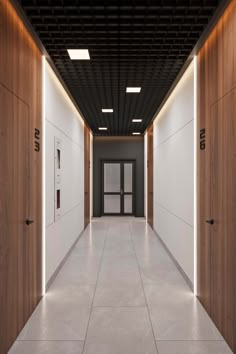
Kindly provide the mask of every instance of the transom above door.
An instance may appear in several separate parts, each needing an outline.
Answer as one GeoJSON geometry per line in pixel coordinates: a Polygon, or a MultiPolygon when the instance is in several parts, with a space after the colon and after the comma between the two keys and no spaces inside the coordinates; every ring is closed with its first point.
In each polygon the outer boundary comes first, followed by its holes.
{"type": "Polygon", "coordinates": [[[135,211],[135,161],[131,160],[126,161],[122,160],[116,161],[110,160],[108,161],[102,161],[102,199],[102,215],[134,215],[135,211]]]}

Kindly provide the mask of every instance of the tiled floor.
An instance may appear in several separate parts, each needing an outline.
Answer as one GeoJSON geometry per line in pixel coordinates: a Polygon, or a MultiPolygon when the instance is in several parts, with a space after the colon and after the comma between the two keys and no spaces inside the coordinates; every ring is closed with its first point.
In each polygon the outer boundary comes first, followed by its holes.
{"type": "Polygon", "coordinates": [[[58,275],[47,294],[41,302],[26,325],[9,354],[150,354],[231,354],[230,350],[202,307],[194,297],[181,275],[163,248],[157,237],[147,225],[143,219],[125,218],[103,218],[92,222],[85,232],[58,275]]]}

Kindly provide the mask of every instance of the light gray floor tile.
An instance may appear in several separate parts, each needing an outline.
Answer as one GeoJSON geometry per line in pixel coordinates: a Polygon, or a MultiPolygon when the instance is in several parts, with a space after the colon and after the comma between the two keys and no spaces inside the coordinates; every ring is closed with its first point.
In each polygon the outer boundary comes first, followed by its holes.
{"type": "Polygon", "coordinates": [[[181,276],[175,278],[171,284],[164,279],[160,279],[160,281],[156,283],[150,284],[143,284],[147,301],[149,307],[154,307],[162,304],[162,302],[168,302],[170,299],[170,302],[175,301],[187,301],[194,296],[192,292],[184,280],[181,276]]]}
{"type": "Polygon", "coordinates": [[[75,249],[68,260],[69,262],[78,261],[78,266],[88,263],[88,262],[96,264],[100,264],[102,257],[104,247],[98,247],[96,248],[79,248],[75,249]]]}
{"type": "Polygon", "coordinates": [[[151,261],[146,258],[145,260],[138,260],[139,267],[143,283],[146,284],[160,283],[164,280],[167,283],[174,283],[179,282],[177,281],[184,278],[182,276],[172,261],[168,260],[164,260],[166,261],[156,259],[155,262],[151,261]]]}
{"type": "Polygon", "coordinates": [[[54,294],[54,292],[48,294],[43,298],[19,336],[20,341],[21,340],[84,340],[89,319],[91,306],[94,292],[94,287],[82,287],[76,289],[73,294],[71,291],[64,291],[54,294]]]}
{"type": "Polygon", "coordinates": [[[82,354],[83,348],[83,341],[16,341],[11,349],[8,353],[9,354],[82,354]]]}
{"type": "Polygon", "coordinates": [[[95,285],[85,284],[81,285],[80,282],[79,283],[77,279],[72,278],[72,277],[68,279],[68,278],[63,276],[62,278],[56,278],[55,280],[50,287],[46,295],[47,299],[51,296],[62,301],[64,297],[65,299],[69,297],[72,301],[76,301],[78,305],[79,304],[83,306],[89,306],[92,304],[93,294],[94,296],[96,286],[95,285]]]}
{"type": "Polygon", "coordinates": [[[94,251],[98,249],[100,250],[104,248],[103,247],[105,239],[105,235],[101,237],[97,238],[95,234],[93,237],[90,237],[89,235],[85,237],[81,237],[74,249],[75,251],[79,252],[79,250],[85,249],[94,250],[94,251]]]}
{"type": "Polygon", "coordinates": [[[174,299],[175,295],[173,292],[173,298],[171,302],[170,298],[160,300],[158,305],[154,307],[149,307],[149,310],[153,327],[155,338],[161,340],[221,340],[223,339],[219,332],[196,298],[182,298],[174,299]]]}
{"type": "Polygon", "coordinates": [[[121,239],[119,240],[125,239],[130,237],[130,232],[129,223],[121,223],[113,222],[111,223],[107,233],[107,239],[111,239],[109,240],[116,239],[121,239]],[[121,237],[118,236],[122,235],[121,236],[121,237]]]}
{"type": "Polygon", "coordinates": [[[141,284],[141,281],[139,271],[137,265],[123,265],[116,262],[112,266],[108,267],[108,266],[102,264],[101,269],[99,274],[98,283],[101,284],[108,284],[112,283],[123,284],[132,284],[137,283],[141,284]]]}
{"type": "Polygon", "coordinates": [[[103,258],[109,257],[113,257],[114,259],[118,257],[134,257],[135,255],[135,251],[132,242],[120,243],[117,242],[115,245],[115,243],[108,245],[107,242],[104,249],[103,258]]]}
{"type": "Polygon", "coordinates": [[[99,284],[97,287],[94,300],[94,306],[132,306],[146,306],[145,296],[143,290],[141,283],[133,284],[134,283],[128,284],[122,284],[113,283],[109,284],[99,284]]]}
{"type": "Polygon", "coordinates": [[[82,257],[84,258],[79,260],[75,259],[69,259],[60,271],[56,279],[55,278],[55,283],[59,283],[60,282],[64,283],[68,285],[71,281],[77,281],[79,285],[88,284],[96,284],[100,264],[100,260],[96,258],[97,259],[89,258],[91,259],[86,259],[86,257],[82,257]]]}
{"type": "Polygon", "coordinates": [[[93,308],[88,330],[84,353],[89,354],[155,354],[157,353],[147,310],[146,308],[93,308]]]}
{"type": "Polygon", "coordinates": [[[232,354],[232,352],[229,348],[225,342],[221,341],[157,341],[157,346],[159,354],[232,354]]]}
{"type": "Polygon", "coordinates": [[[152,229],[142,219],[106,217],[95,220],[87,228],[51,286],[48,292],[31,317],[19,337],[20,341],[16,342],[9,354],[55,354],[81,354],[83,349],[83,341],[87,338],[83,354],[157,354],[156,343],[160,354],[230,354],[228,347],[211,320],[194,296],[152,229]],[[157,340],[155,344],[153,332],[157,340]]]}

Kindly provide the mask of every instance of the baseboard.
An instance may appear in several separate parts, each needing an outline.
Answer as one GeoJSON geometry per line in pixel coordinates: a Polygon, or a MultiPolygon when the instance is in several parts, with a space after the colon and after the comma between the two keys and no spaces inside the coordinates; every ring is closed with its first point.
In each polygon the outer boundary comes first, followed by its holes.
{"type": "Polygon", "coordinates": [[[194,287],[192,282],[189,278],[185,272],[179,264],[169,249],[165,243],[159,235],[153,228],[153,230],[156,235],[164,248],[172,260],[183,277],[189,287],[192,291],[192,292],[194,291],[194,287]]]}
{"type": "Polygon", "coordinates": [[[82,235],[85,230],[85,229],[81,231],[81,232],[72,245],[56,269],[53,274],[48,281],[46,285],[46,292],[47,292],[53,282],[61,269],[65,263],[72,251],[82,235]]]}

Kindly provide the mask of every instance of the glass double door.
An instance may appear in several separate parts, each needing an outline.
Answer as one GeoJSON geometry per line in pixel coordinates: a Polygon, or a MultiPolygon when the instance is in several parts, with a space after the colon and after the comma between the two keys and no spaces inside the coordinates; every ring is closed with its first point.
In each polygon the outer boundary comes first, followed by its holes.
{"type": "Polygon", "coordinates": [[[134,175],[135,161],[104,161],[102,169],[103,173],[102,184],[103,182],[102,195],[102,215],[134,215],[134,175]]]}

